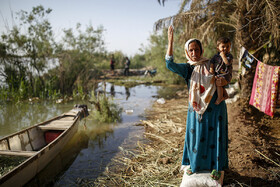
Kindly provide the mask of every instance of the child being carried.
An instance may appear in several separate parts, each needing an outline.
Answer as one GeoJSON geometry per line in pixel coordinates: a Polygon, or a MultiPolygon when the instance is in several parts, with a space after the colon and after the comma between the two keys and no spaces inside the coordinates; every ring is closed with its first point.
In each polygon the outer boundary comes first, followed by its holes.
{"type": "MultiPolygon", "coordinates": [[[[222,37],[217,40],[217,47],[218,53],[214,55],[212,59],[210,61],[210,73],[216,75],[216,78],[220,77],[224,77],[227,81],[229,83],[232,77],[232,65],[233,57],[230,52],[231,46],[231,42],[229,38],[225,37],[222,37]]],[[[217,89],[218,97],[215,103],[217,105],[228,98],[228,95],[224,87],[220,86],[217,86],[217,89]]]]}

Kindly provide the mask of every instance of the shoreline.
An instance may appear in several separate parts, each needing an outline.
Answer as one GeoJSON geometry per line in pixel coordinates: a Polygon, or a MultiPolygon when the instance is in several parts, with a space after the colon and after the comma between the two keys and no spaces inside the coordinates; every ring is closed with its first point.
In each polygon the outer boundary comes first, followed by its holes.
{"type": "MultiPolygon", "coordinates": [[[[165,104],[154,103],[151,109],[147,113],[147,120],[142,121],[140,125],[144,125],[145,129],[144,135],[149,143],[137,142],[137,148],[132,150],[126,150],[122,151],[122,155],[115,159],[119,164],[117,168],[109,167],[95,182],[96,185],[145,186],[179,186],[184,173],[180,171],[184,142],[186,125],[187,109],[187,92],[178,92],[176,99],[166,100],[165,104]]],[[[269,129],[268,126],[275,126],[280,123],[280,116],[279,111],[273,118],[263,115],[256,117],[250,117],[243,113],[239,103],[246,102],[241,100],[227,105],[229,121],[229,169],[225,171],[224,186],[233,186],[237,185],[254,186],[275,186],[279,185],[280,173],[280,167],[272,162],[279,163],[279,156],[276,155],[280,152],[278,144],[280,134],[276,132],[271,131],[263,133],[263,129],[269,129]],[[265,134],[271,134],[267,138],[265,134]]]]}

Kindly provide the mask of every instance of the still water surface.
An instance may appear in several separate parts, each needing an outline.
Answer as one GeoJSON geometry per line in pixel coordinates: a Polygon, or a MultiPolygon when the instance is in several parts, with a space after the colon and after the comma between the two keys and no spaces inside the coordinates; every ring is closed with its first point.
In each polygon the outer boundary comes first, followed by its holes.
{"type": "MultiPolygon", "coordinates": [[[[114,124],[97,124],[92,120],[90,116],[80,122],[80,129],[64,149],[50,165],[35,179],[31,181],[30,185],[39,184],[51,184],[55,186],[72,186],[88,184],[95,180],[106,168],[114,156],[120,152],[120,147],[129,148],[134,147],[138,140],[143,140],[143,127],[135,125],[144,117],[145,109],[149,109],[156,98],[165,95],[165,97],[170,97],[180,88],[168,88],[157,86],[153,86],[139,85],[132,88],[127,88],[123,86],[117,86],[107,83],[106,86],[106,93],[114,98],[114,102],[123,109],[121,122],[114,124]]],[[[10,134],[19,130],[54,117],[70,110],[77,102],[71,102],[58,104],[51,102],[37,102],[14,105],[5,105],[0,108],[0,137],[10,134]]],[[[90,110],[93,106],[88,103],[80,102],[78,104],[87,104],[90,110]]]]}

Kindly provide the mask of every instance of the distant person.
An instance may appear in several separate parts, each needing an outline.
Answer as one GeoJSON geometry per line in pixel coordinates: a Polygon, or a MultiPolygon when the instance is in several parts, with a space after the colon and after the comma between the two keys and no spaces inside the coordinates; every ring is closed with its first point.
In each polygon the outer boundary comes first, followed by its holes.
{"type": "Polygon", "coordinates": [[[114,54],[113,56],[112,54],[110,62],[110,67],[113,74],[114,74],[115,64],[114,54]]]}
{"type": "Polygon", "coordinates": [[[125,67],[124,74],[125,76],[129,76],[129,71],[130,61],[128,57],[126,57],[125,63],[125,67]]]}
{"type": "MultiPolygon", "coordinates": [[[[232,77],[232,67],[233,57],[231,53],[230,52],[231,46],[231,42],[229,38],[225,37],[222,37],[217,40],[217,47],[218,53],[213,56],[213,57],[210,61],[210,73],[213,74],[218,77],[224,77],[227,81],[229,83],[232,77]]],[[[223,86],[217,86],[217,91],[218,97],[215,103],[217,105],[221,103],[221,101],[225,100],[228,98],[228,94],[223,86]]]]}

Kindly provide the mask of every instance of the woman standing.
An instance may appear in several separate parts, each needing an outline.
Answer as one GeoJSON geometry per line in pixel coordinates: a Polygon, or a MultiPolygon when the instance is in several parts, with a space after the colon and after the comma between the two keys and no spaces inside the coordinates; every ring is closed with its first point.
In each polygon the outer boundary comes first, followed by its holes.
{"type": "Polygon", "coordinates": [[[216,86],[225,86],[228,82],[223,78],[216,78],[211,74],[209,72],[210,64],[209,60],[203,57],[203,49],[200,41],[196,39],[191,39],[185,43],[185,52],[188,62],[179,64],[173,62],[173,28],[171,25],[168,30],[168,47],[166,57],[166,64],[168,69],[184,78],[187,83],[189,91],[189,105],[188,109],[187,122],[184,150],[182,162],[182,169],[185,170],[187,175],[191,175],[196,172],[207,170],[211,172],[211,177],[216,180],[219,180],[222,185],[223,181],[224,173],[223,171],[228,168],[228,127],[227,110],[225,102],[223,101],[218,105],[214,105],[217,98],[216,86]],[[190,166],[187,170],[185,166],[190,166]]]}

